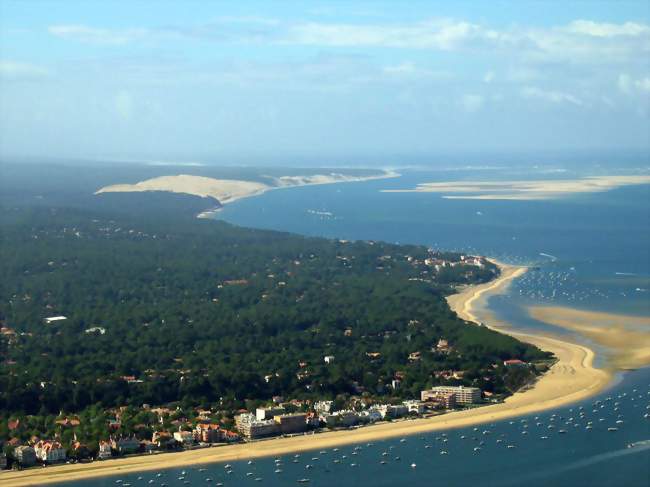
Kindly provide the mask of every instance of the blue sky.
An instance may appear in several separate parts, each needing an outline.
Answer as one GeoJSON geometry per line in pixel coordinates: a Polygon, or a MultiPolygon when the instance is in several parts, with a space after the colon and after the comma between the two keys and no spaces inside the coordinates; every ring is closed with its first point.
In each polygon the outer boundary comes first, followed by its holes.
{"type": "Polygon", "coordinates": [[[452,152],[629,149],[650,149],[650,7],[647,1],[549,1],[270,2],[62,1],[0,1],[0,9],[0,155],[11,156],[178,160],[210,157],[218,161],[247,156],[258,160],[302,157],[365,158],[435,154],[452,152]]]}

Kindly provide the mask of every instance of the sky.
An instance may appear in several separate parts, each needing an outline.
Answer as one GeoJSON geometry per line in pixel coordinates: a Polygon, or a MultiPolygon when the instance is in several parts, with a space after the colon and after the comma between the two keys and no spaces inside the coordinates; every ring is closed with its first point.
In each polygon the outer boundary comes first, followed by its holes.
{"type": "Polygon", "coordinates": [[[503,152],[631,150],[650,151],[650,3],[646,1],[417,1],[328,2],[258,1],[26,1],[0,0],[0,157],[22,157],[135,160],[265,159],[386,157],[462,152],[503,152]]]}

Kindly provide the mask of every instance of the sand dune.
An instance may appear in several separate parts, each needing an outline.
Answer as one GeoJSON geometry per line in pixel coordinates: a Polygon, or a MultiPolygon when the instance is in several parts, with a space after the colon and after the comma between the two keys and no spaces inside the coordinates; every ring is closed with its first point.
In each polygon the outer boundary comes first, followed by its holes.
{"type": "Polygon", "coordinates": [[[377,175],[369,176],[353,176],[337,173],[294,176],[268,177],[272,184],[242,180],[221,179],[183,174],[157,177],[133,184],[117,184],[104,187],[94,193],[97,194],[119,192],[133,192],[162,191],[187,194],[203,197],[213,197],[223,205],[231,203],[240,199],[261,194],[269,190],[299,186],[328,184],[348,182],[355,182],[396,177],[400,174],[390,171],[385,171],[377,175]]]}
{"type": "Polygon", "coordinates": [[[383,192],[425,192],[446,193],[441,197],[449,199],[507,200],[540,200],[562,198],[574,194],[606,191],[627,185],[650,184],[650,175],[631,175],[629,176],[599,176],[568,180],[535,180],[513,181],[464,181],[421,183],[415,189],[399,190],[383,190],[383,192]]]}

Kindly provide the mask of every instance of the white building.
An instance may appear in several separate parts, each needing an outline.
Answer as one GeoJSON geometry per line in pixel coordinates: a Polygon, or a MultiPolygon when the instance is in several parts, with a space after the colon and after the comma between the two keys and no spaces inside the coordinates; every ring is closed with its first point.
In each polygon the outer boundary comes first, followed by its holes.
{"type": "Polygon", "coordinates": [[[471,404],[479,402],[481,399],[481,390],[475,387],[455,386],[437,386],[422,392],[421,393],[423,401],[429,394],[444,394],[453,393],[455,396],[455,402],[459,404],[471,404]]]}
{"type": "Polygon", "coordinates": [[[377,410],[382,414],[382,418],[396,418],[401,417],[407,415],[409,411],[408,407],[403,404],[393,405],[385,404],[377,406],[377,410]]]}
{"type": "Polygon", "coordinates": [[[407,407],[409,413],[415,413],[420,414],[424,413],[425,407],[424,405],[421,401],[417,400],[407,400],[403,402],[403,405],[407,407]]]}
{"type": "Polygon", "coordinates": [[[314,404],[314,410],[318,413],[329,413],[332,409],[334,402],[332,401],[319,401],[314,404]]]}
{"type": "Polygon", "coordinates": [[[334,362],[335,358],[336,357],[332,355],[328,355],[324,357],[324,361],[326,364],[330,364],[334,362]]]}
{"type": "Polygon", "coordinates": [[[269,408],[256,408],[256,419],[260,421],[271,419],[278,415],[284,414],[285,411],[283,407],[273,407],[269,408]]]}
{"type": "Polygon", "coordinates": [[[177,431],[173,433],[173,438],[184,446],[192,445],[194,442],[194,436],[192,431],[177,431]]]}
{"type": "Polygon", "coordinates": [[[44,319],[44,320],[46,324],[51,324],[60,321],[67,320],[67,317],[63,316],[52,316],[54,317],[49,317],[44,319]]]}
{"type": "Polygon", "coordinates": [[[99,444],[99,449],[98,453],[97,458],[101,460],[105,459],[113,457],[112,456],[112,451],[110,443],[105,441],[100,441],[99,444]]]}
{"type": "Polygon", "coordinates": [[[45,441],[41,440],[33,447],[37,458],[43,462],[48,463],[53,463],[66,460],[66,451],[58,441],[45,441]]]}

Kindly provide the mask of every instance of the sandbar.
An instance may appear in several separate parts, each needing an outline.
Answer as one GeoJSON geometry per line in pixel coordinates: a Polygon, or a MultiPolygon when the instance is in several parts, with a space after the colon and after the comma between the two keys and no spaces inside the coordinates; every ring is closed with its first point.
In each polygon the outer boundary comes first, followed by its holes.
{"type": "Polygon", "coordinates": [[[573,179],[557,180],[486,181],[468,181],[434,182],[418,184],[415,189],[393,189],[381,190],[385,192],[423,192],[444,193],[442,198],[451,199],[500,200],[544,200],[561,198],[580,193],[602,192],[629,185],[650,184],[650,175],[611,175],[607,176],[596,176],[573,179]]]}
{"type": "MultiPolygon", "coordinates": [[[[601,391],[610,383],[611,373],[593,367],[594,352],[589,348],[555,338],[520,333],[499,325],[498,330],[553,353],[558,360],[531,388],[516,393],[501,403],[441,415],[429,418],[382,423],[357,429],[327,432],[241,444],[166,454],[130,457],[93,463],[52,466],[42,469],[0,473],[0,483],[5,487],[36,485],[112,475],[149,471],[159,471],[165,468],[182,467],[218,462],[227,462],[313,450],[320,450],[348,444],[353,444],[442,430],[472,426],[540,412],[567,405],[587,398],[601,391]]],[[[450,306],[463,319],[475,321],[478,308],[489,296],[506,291],[512,280],[526,272],[526,267],[510,266],[499,263],[502,272],[498,278],[486,284],[468,287],[448,299],[450,306]]],[[[493,323],[484,323],[492,327],[493,323]]]]}
{"type": "Polygon", "coordinates": [[[650,365],[650,317],[590,311],[558,306],[534,306],[527,309],[532,318],[560,327],[577,332],[605,348],[608,361],[613,367],[621,370],[634,369],[650,365]]]}

